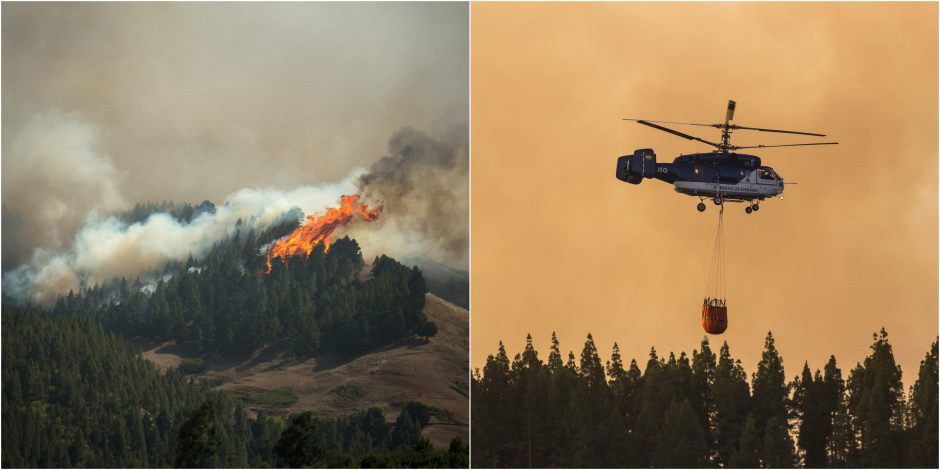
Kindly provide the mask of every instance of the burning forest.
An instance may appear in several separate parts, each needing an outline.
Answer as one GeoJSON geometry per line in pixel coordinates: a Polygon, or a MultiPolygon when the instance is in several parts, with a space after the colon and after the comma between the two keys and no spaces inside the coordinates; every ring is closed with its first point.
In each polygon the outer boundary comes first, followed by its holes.
{"type": "MultiPolygon", "coordinates": [[[[108,155],[95,151],[97,145],[91,137],[63,141],[63,145],[88,147],[83,165],[109,168],[89,187],[110,184],[107,198],[70,215],[69,224],[35,223],[22,206],[4,203],[4,240],[11,242],[4,247],[4,294],[17,302],[52,306],[58,297],[120,279],[161,279],[167,268],[191,259],[202,263],[216,244],[246,231],[263,232],[279,224],[304,218],[304,224],[291,234],[271,244],[263,254],[269,273],[273,259],[309,254],[319,243],[328,252],[338,229],[343,228],[347,235],[358,240],[369,259],[381,255],[427,259],[465,272],[467,264],[467,159],[465,135],[431,136],[415,129],[405,127],[390,138],[388,151],[367,170],[356,167],[341,181],[284,189],[247,187],[227,195],[219,204],[203,203],[212,210],[193,210],[190,217],[180,217],[164,208],[147,211],[127,210],[128,203],[111,176],[119,173],[108,155]],[[370,224],[351,223],[360,219],[370,224]]],[[[58,192],[49,194],[35,191],[30,200],[42,207],[40,214],[52,213],[64,204],[58,192]]]]}
{"type": "Polygon", "coordinates": [[[273,258],[279,258],[284,262],[288,257],[301,255],[308,257],[315,247],[321,243],[324,247],[324,252],[328,252],[332,242],[331,236],[339,227],[347,225],[359,215],[363,221],[371,222],[377,220],[381,212],[381,207],[371,211],[365,203],[358,203],[360,195],[344,195],[340,197],[341,203],[340,208],[328,208],[325,214],[321,215],[316,214],[308,215],[304,224],[287,236],[273,242],[268,249],[266,262],[267,268],[267,273],[271,273],[271,262],[273,258]]]}

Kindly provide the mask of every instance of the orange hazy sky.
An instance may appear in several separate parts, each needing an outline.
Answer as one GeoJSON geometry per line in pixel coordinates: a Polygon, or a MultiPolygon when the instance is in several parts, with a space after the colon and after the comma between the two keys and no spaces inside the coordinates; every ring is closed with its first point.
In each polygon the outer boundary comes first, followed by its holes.
{"type": "MultiPolygon", "coordinates": [[[[654,148],[661,163],[709,147],[620,120],[624,117],[711,123],[722,121],[728,99],[737,100],[736,124],[821,132],[840,142],[839,146],[769,149],[754,152],[789,181],[784,200],[766,200],[758,214],[746,215],[742,205],[730,205],[725,213],[729,317],[729,331],[710,340],[715,351],[725,339],[749,373],[754,371],[768,329],[774,333],[789,378],[797,374],[806,360],[814,370],[835,353],[845,376],[868,352],[873,332],[885,326],[908,387],[914,382],[917,367],[938,332],[938,158],[937,3],[476,3],[471,6],[472,367],[480,367],[503,339],[511,356],[522,349],[526,333],[531,332],[544,359],[552,330],[557,331],[564,351],[580,351],[587,333],[592,332],[605,361],[615,340],[625,356],[643,363],[652,345],[661,353],[690,351],[701,342],[700,307],[704,293],[704,258],[717,220],[716,206],[698,214],[695,198],[679,195],[666,183],[650,179],[635,187],[614,179],[615,159],[638,148],[654,148]]],[[[805,142],[812,138],[741,131],[732,140],[739,145],[805,142]]],[[[676,127],[709,140],[720,138],[716,129],[676,127]]]]}

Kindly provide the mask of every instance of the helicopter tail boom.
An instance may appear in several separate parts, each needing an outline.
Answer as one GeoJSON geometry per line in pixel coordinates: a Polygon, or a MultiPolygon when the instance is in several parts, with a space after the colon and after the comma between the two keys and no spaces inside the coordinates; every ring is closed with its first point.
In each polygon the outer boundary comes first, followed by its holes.
{"type": "Polygon", "coordinates": [[[620,156],[617,161],[616,173],[616,177],[622,181],[633,184],[640,184],[644,178],[654,178],[657,173],[657,166],[655,152],[651,149],[638,149],[631,155],[620,156]]]}

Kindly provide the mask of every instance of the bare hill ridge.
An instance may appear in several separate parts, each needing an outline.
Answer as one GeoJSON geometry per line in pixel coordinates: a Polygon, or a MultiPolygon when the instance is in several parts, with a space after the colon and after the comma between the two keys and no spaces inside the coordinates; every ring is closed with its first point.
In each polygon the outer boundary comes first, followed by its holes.
{"type": "MultiPolygon", "coordinates": [[[[222,381],[220,388],[248,398],[247,410],[254,413],[264,409],[279,413],[310,411],[319,416],[342,416],[374,406],[383,409],[388,419],[393,419],[408,401],[418,401],[447,413],[433,417],[425,433],[436,446],[446,446],[454,436],[468,442],[469,403],[468,399],[469,343],[468,310],[427,293],[424,314],[438,325],[438,334],[427,343],[422,339],[414,339],[367,353],[351,360],[339,361],[329,355],[320,355],[304,360],[293,359],[276,344],[260,350],[249,360],[242,362],[212,363],[200,376],[210,380],[222,381]]],[[[171,345],[162,345],[142,352],[143,357],[164,368],[178,366],[182,360],[171,345]]]]}

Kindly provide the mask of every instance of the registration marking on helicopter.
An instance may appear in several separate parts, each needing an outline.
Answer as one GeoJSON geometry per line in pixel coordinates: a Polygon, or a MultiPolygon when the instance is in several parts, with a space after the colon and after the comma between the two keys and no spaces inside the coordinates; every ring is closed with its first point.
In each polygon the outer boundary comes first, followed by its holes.
{"type": "Polygon", "coordinates": [[[778,187],[775,185],[761,185],[751,184],[729,185],[716,185],[712,183],[688,182],[676,182],[675,187],[676,191],[683,192],[689,191],[699,193],[706,193],[710,194],[716,191],[731,193],[768,194],[776,194],[778,187]]]}

